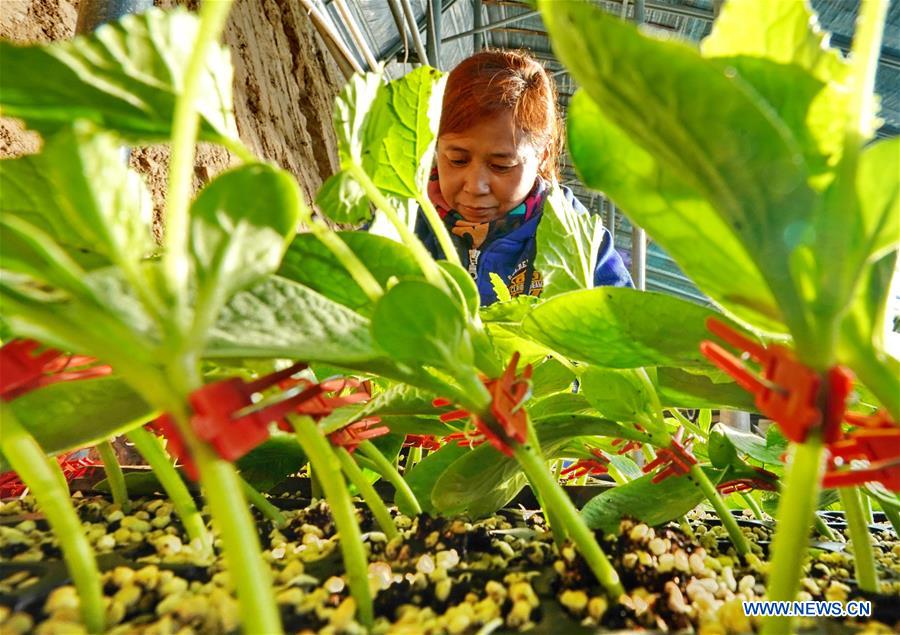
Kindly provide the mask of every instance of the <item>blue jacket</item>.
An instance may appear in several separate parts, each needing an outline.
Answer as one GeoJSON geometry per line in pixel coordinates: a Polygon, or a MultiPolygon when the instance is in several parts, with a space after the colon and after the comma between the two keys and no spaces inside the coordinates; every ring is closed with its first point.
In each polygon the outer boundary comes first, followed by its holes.
{"type": "MultiPolygon", "coordinates": [[[[508,286],[513,297],[524,293],[538,296],[543,286],[542,273],[534,271],[533,264],[536,252],[536,235],[538,226],[543,214],[539,212],[515,230],[482,246],[478,255],[474,278],[481,297],[482,307],[492,304],[497,298],[488,275],[493,272],[499,275],[508,286]]],[[[631,277],[620,256],[613,247],[611,234],[604,227],[602,240],[594,270],[594,286],[608,286],[633,287],[631,277]]],[[[423,214],[419,213],[414,230],[434,258],[443,259],[444,253],[423,214]]],[[[578,213],[589,214],[588,210],[575,198],[570,188],[562,186],[563,193],[578,213]]],[[[451,233],[451,238],[459,251],[462,245],[461,239],[451,233]]]]}

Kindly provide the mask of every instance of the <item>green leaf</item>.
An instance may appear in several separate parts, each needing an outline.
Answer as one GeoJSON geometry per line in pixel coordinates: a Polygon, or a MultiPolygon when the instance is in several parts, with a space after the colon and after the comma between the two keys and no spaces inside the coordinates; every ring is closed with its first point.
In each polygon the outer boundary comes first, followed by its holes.
{"type": "Polygon", "coordinates": [[[713,466],[722,469],[739,462],[735,445],[729,439],[723,428],[726,427],[721,424],[717,424],[710,430],[707,442],[707,449],[709,458],[713,466]]]}
{"type": "Polygon", "coordinates": [[[436,69],[426,66],[419,67],[381,89],[372,110],[373,121],[366,129],[363,167],[383,192],[402,198],[415,198],[425,191],[431,166],[443,91],[443,75],[436,69]]]}
{"type": "Polygon", "coordinates": [[[639,423],[644,427],[655,426],[658,415],[655,410],[653,397],[649,392],[648,385],[639,378],[637,372],[644,372],[629,369],[623,371],[590,366],[581,371],[581,391],[594,408],[606,418],[625,423],[639,423]]]}
{"type": "Polygon", "coordinates": [[[108,376],[98,378],[67,382],[59,382],[27,393],[10,402],[13,411],[22,424],[48,454],[56,454],[70,450],[93,445],[148,422],[154,415],[153,409],[119,377],[108,376]]]}
{"type": "MultiPolygon", "coordinates": [[[[4,81],[0,93],[0,105],[5,115],[24,119],[30,127],[45,133],[77,118],[90,120],[102,128],[115,131],[136,142],[169,140],[177,95],[183,90],[186,70],[199,25],[198,17],[184,10],[164,11],[152,9],[140,15],[129,15],[117,22],[103,25],[91,34],[40,46],[19,46],[0,41],[0,57],[4,81]]],[[[212,141],[238,139],[232,104],[232,69],[228,50],[224,46],[212,45],[200,81],[196,106],[201,116],[200,138],[212,141]]]]}
{"type": "MultiPolygon", "coordinates": [[[[815,238],[803,229],[816,210],[816,196],[807,183],[807,170],[798,145],[787,128],[747,83],[725,72],[683,43],[642,37],[634,27],[591,5],[579,3],[546,3],[544,19],[559,58],[607,117],[706,200],[738,239],[767,282],[789,327],[798,328],[805,324],[804,308],[788,270],[791,256],[800,246],[813,244],[815,238]]],[[[745,287],[743,281],[734,280],[742,291],[745,287]]],[[[655,236],[655,228],[647,226],[648,232],[655,236]]]]}
{"type": "Polygon", "coordinates": [[[741,431],[725,426],[718,426],[718,429],[738,451],[760,462],[767,464],[779,465],[783,463],[781,456],[787,449],[787,442],[770,444],[766,440],[755,434],[741,431]]]}
{"type": "Polygon", "coordinates": [[[236,464],[243,478],[252,486],[262,492],[267,492],[301,469],[307,462],[307,458],[295,436],[291,434],[276,434],[238,460],[236,464]]]}
{"type": "MultiPolygon", "coordinates": [[[[124,473],[124,479],[127,491],[130,497],[149,497],[158,494],[165,494],[165,490],[156,475],[152,470],[141,471],[124,473]]],[[[102,492],[111,493],[111,488],[107,479],[104,479],[94,484],[93,489],[102,492]]]]}
{"type": "Polygon", "coordinates": [[[534,366],[532,378],[532,398],[536,398],[565,391],[571,392],[576,378],[574,372],[554,358],[549,358],[534,366]]]}
{"type": "Polygon", "coordinates": [[[655,484],[651,482],[655,475],[650,474],[607,490],[590,500],[580,512],[590,529],[600,529],[607,533],[618,533],[621,519],[626,516],[635,518],[651,526],[661,525],[686,513],[704,500],[704,495],[699,485],[690,475],[671,477],[655,484]]]}
{"type": "Polygon", "coordinates": [[[574,414],[594,412],[594,408],[583,395],[569,392],[560,392],[541,398],[537,398],[526,403],[526,408],[533,420],[544,417],[560,414],[574,414]]]}
{"type": "Polygon", "coordinates": [[[455,444],[448,444],[431,453],[413,467],[404,477],[415,495],[425,513],[434,514],[436,510],[431,498],[437,482],[451,464],[465,455],[469,452],[469,448],[459,446],[455,444]]]}
{"type": "Polygon", "coordinates": [[[57,242],[71,258],[88,270],[111,263],[133,266],[153,249],[151,226],[152,216],[152,199],[140,176],[123,162],[120,141],[115,135],[98,132],[94,126],[84,121],[70,126],[63,126],[58,133],[46,139],[41,153],[3,161],[0,173],[0,212],[17,216],[43,230],[57,242]]]}
{"type": "Polygon", "coordinates": [[[567,291],[592,288],[594,284],[594,265],[603,237],[603,224],[600,216],[578,213],[555,182],[548,194],[536,236],[537,248],[534,266],[543,275],[543,287],[542,298],[546,299],[567,291]]]}
{"type": "MultiPolygon", "coordinates": [[[[493,289],[497,297],[497,304],[500,304],[508,302],[512,299],[509,289],[500,276],[493,272],[489,272],[489,278],[493,289]]],[[[526,298],[531,296],[522,296],[526,298]]]]}
{"type": "Polygon", "coordinates": [[[727,310],[750,324],[772,331],[784,332],[780,310],[746,248],[699,191],[634,141],[627,132],[615,125],[583,90],[578,90],[569,105],[567,123],[570,150],[582,181],[591,188],[604,191],[639,225],[647,229],[653,237],[673,258],[687,275],[711,298],[727,310]],[[617,148],[615,154],[601,151],[611,147],[617,148]]]}
{"type": "Polygon", "coordinates": [[[297,283],[277,276],[271,276],[249,289],[236,293],[220,312],[215,325],[210,329],[204,356],[211,358],[287,358],[312,362],[322,362],[351,367],[380,359],[370,335],[368,320],[297,283]]]}
{"type": "Polygon", "coordinates": [[[348,173],[341,171],[328,178],[317,193],[315,200],[316,204],[327,217],[340,224],[357,225],[371,218],[371,208],[362,188],[348,173]]]}
{"type": "Polygon", "coordinates": [[[329,415],[320,421],[319,426],[325,434],[330,433],[355,421],[368,417],[376,415],[383,418],[390,415],[401,415],[408,416],[417,415],[436,416],[437,410],[432,404],[436,396],[426,391],[403,384],[397,384],[382,392],[375,394],[368,402],[346,406],[336,409],[329,415]]]}
{"type": "Polygon", "coordinates": [[[366,148],[366,120],[373,103],[382,87],[383,76],[379,73],[354,74],[335,100],[334,113],[334,123],[337,136],[339,153],[342,164],[346,162],[361,165],[366,148]]]}
{"type": "Polygon", "coordinates": [[[719,408],[723,407],[750,412],[757,410],[753,395],[732,380],[718,381],[709,374],[701,372],[689,372],[680,368],[661,367],[657,369],[657,387],[660,400],[664,407],[693,408],[719,408]]]}
{"type": "MultiPolygon", "coordinates": [[[[372,313],[372,303],[340,262],[313,234],[303,233],[296,236],[284,256],[278,275],[296,281],[334,301],[364,314],[372,313]]],[[[407,247],[393,240],[365,232],[349,231],[336,233],[369,270],[382,287],[386,287],[389,280],[394,276],[401,278],[421,276],[421,270],[407,247]]]]}
{"type": "MultiPolygon", "coordinates": [[[[301,195],[294,179],[285,171],[264,164],[252,164],[224,172],[201,191],[191,208],[190,248],[197,284],[195,307],[198,323],[204,326],[213,321],[221,306],[237,291],[259,280],[277,269],[290,237],[295,232],[301,195]]],[[[194,333],[194,337],[203,337],[205,330],[194,333]]]]}
{"type": "Polygon", "coordinates": [[[888,252],[896,250],[900,244],[900,175],[900,136],[874,142],[860,152],[856,189],[859,203],[860,217],[867,243],[867,248],[862,250],[863,258],[873,261],[888,252]]]}
{"type": "Polygon", "coordinates": [[[700,342],[712,337],[706,329],[705,322],[710,317],[724,318],[716,311],[662,293],[644,292],[626,288],[604,287],[568,293],[551,299],[534,308],[522,322],[523,333],[547,347],[570,358],[609,368],[633,368],[647,366],[709,367],[709,363],[699,351],[700,342]]]}
{"type": "Polygon", "coordinates": [[[849,65],[836,49],[830,47],[807,3],[776,0],[761,0],[757,2],[732,2],[723,7],[714,23],[712,33],[701,43],[701,54],[707,58],[714,58],[727,73],[737,71],[771,106],[801,144],[807,162],[814,174],[828,172],[838,159],[843,149],[843,132],[849,94],[846,84],[849,73],[849,65]]]}
{"type": "Polygon", "coordinates": [[[472,364],[473,353],[460,306],[439,289],[424,281],[414,280],[404,280],[395,285],[379,300],[372,318],[372,333],[377,344],[393,358],[402,362],[425,364],[442,368],[456,368],[472,364]]]}

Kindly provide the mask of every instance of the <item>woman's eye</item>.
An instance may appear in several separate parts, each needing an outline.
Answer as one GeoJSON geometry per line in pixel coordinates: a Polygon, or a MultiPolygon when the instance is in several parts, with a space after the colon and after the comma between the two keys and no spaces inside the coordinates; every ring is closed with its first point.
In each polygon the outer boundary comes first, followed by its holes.
{"type": "Polygon", "coordinates": [[[467,161],[464,159],[450,159],[449,161],[451,165],[458,167],[460,167],[466,165],[467,161]]]}
{"type": "Polygon", "coordinates": [[[506,165],[496,165],[496,164],[492,166],[493,170],[499,173],[504,173],[509,171],[516,166],[506,165]]]}

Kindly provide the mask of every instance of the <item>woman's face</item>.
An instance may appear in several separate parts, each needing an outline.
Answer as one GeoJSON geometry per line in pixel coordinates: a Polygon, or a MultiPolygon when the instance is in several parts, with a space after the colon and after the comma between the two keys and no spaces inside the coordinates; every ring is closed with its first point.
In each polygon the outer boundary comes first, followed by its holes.
{"type": "Polygon", "coordinates": [[[437,144],[437,164],[441,194],[449,205],[460,213],[465,220],[476,223],[488,222],[501,218],[523,201],[533,187],[540,164],[540,153],[516,129],[511,113],[509,111],[482,122],[461,133],[447,133],[439,137],[437,144]]]}

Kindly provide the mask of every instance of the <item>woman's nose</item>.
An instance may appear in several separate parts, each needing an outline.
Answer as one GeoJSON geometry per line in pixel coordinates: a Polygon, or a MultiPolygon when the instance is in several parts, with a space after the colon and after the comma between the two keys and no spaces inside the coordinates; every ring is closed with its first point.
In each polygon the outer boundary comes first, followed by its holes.
{"type": "Polygon", "coordinates": [[[490,192],[489,175],[483,167],[472,165],[465,175],[464,188],[467,193],[481,195],[486,194],[490,192]]]}

